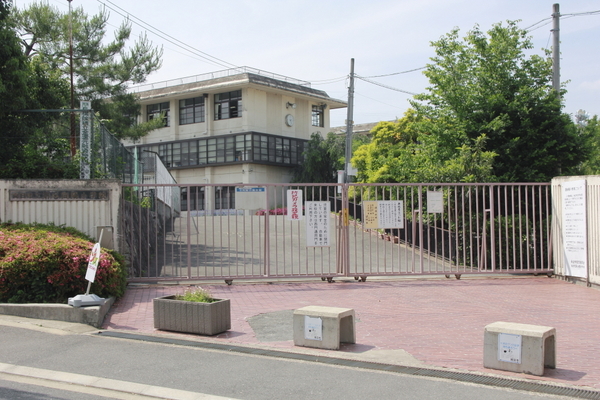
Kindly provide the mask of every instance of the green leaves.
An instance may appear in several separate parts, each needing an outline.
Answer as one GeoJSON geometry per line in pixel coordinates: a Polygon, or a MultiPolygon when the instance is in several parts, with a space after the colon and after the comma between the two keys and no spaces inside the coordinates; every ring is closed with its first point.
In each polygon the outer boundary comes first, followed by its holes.
{"type": "Polygon", "coordinates": [[[429,128],[447,150],[451,142],[455,142],[455,149],[460,149],[457,160],[468,161],[461,153],[466,149],[475,149],[479,147],[478,140],[485,136],[485,150],[496,155],[491,167],[494,176],[501,181],[548,181],[554,176],[567,172],[584,158],[581,142],[574,133],[573,124],[568,117],[561,112],[561,104],[551,86],[552,62],[546,55],[529,55],[533,46],[525,31],[518,28],[516,22],[507,21],[506,25],[496,24],[486,34],[476,26],[461,40],[456,29],[432,44],[436,54],[425,72],[431,83],[427,93],[416,96],[413,105],[421,116],[431,121],[429,128]],[[453,132],[440,129],[440,125],[455,127],[453,132]]]}

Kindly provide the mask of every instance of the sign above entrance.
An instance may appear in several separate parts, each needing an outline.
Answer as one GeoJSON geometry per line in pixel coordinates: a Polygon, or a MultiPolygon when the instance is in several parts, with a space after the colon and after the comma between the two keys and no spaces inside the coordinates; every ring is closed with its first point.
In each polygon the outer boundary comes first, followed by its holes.
{"type": "Polygon", "coordinates": [[[261,209],[266,207],[266,187],[236,187],[235,192],[235,199],[236,209],[250,210],[254,210],[261,209]]]}

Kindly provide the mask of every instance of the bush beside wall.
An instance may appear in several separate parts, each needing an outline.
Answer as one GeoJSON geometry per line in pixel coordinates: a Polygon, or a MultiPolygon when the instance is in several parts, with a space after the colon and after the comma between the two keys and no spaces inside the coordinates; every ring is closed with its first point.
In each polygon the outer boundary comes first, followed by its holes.
{"type": "MultiPolygon", "coordinates": [[[[5,223],[0,225],[0,302],[9,303],[66,303],[69,297],[85,293],[88,283],[85,277],[89,258],[94,240],[71,228],[65,228],[52,225],[29,225],[5,223]]],[[[102,297],[119,297],[123,295],[126,285],[126,269],[123,258],[116,252],[102,249],[94,283],[91,286],[90,292],[102,297]]]]}

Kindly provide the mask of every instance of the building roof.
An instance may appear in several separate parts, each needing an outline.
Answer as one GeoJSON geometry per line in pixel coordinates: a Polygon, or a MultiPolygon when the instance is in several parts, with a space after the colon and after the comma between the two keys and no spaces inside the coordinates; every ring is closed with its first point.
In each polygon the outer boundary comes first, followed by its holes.
{"type": "Polygon", "coordinates": [[[329,97],[325,91],[311,88],[310,82],[302,81],[246,67],[233,69],[221,71],[213,73],[142,85],[130,88],[130,91],[139,95],[141,100],[158,98],[205,91],[211,91],[245,85],[267,87],[297,97],[311,98],[326,103],[331,109],[343,108],[347,107],[347,102],[329,97]]]}

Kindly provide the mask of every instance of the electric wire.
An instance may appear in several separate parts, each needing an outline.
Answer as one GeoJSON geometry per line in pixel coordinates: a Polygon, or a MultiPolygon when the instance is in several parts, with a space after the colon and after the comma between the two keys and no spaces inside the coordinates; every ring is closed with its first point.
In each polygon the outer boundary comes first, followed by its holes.
{"type": "Polygon", "coordinates": [[[195,48],[149,24],[127,11],[113,3],[111,0],[96,0],[101,4],[111,10],[128,19],[133,23],[145,29],[164,40],[193,54],[203,59],[207,62],[226,68],[240,68],[236,65],[223,60],[195,48]],[[112,7],[106,3],[110,3],[113,7],[112,7]]]}

